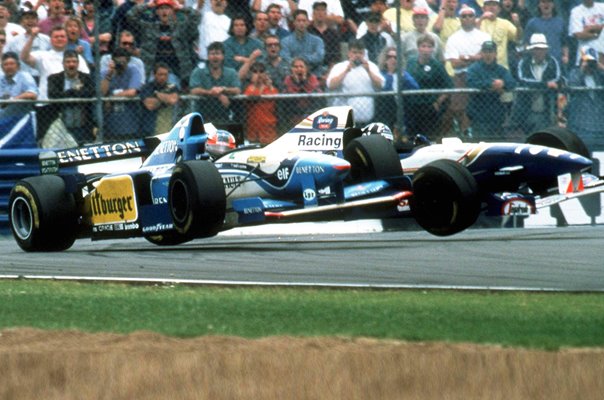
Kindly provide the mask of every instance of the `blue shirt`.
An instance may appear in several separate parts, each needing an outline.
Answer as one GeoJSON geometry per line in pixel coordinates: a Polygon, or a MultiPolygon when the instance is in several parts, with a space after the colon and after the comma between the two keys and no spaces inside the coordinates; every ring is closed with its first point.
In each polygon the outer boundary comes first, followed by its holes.
{"type": "Polygon", "coordinates": [[[301,57],[309,64],[311,72],[315,73],[315,70],[323,64],[325,53],[324,43],[322,39],[317,36],[307,33],[298,38],[298,33],[294,32],[283,39],[281,43],[281,56],[285,59],[291,60],[296,57],[301,57]]]}
{"type": "MultiPolygon", "coordinates": [[[[4,100],[13,98],[23,93],[29,92],[39,94],[38,88],[34,79],[28,72],[18,71],[11,79],[6,77],[3,72],[0,72],[0,97],[4,100]]],[[[11,115],[23,114],[33,108],[33,104],[16,104],[4,105],[4,103],[0,109],[0,117],[3,117],[11,115]]]]}

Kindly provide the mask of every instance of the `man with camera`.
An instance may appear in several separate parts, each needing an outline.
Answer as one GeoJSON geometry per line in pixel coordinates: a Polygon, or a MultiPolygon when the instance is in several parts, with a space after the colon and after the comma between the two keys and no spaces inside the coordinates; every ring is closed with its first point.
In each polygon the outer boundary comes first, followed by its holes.
{"type": "MultiPolygon", "coordinates": [[[[570,100],[566,111],[568,120],[567,127],[572,131],[577,133],[583,140],[588,148],[600,148],[604,147],[604,137],[601,133],[604,125],[604,97],[601,91],[593,90],[570,91],[570,100]]],[[[604,64],[598,62],[598,55],[596,50],[590,47],[583,47],[579,49],[580,55],[580,66],[571,71],[569,79],[569,87],[581,87],[594,88],[604,86],[604,64]]]]}
{"type": "MultiPolygon", "coordinates": [[[[365,58],[365,46],[360,40],[356,39],[349,42],[348,60],[335,64],[328,75],[326,83],[329,90],[344,93],[373,93],[381,90],[384,83],[384,79],[379,70],[378,66],[365,58]]],[[[373,97],[367,96],[356,96],[352,97],[335,98],[333,106],[348,105],[353,108],[355,117],[357,124],[363,126],[372,121],[374,116],[375,109],[373,97]]]]}

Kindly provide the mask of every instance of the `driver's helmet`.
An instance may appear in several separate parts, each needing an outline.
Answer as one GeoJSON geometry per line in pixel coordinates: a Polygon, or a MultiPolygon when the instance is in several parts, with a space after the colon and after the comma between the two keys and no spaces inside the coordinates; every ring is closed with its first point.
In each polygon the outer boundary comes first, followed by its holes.
{"type": "Polygon", "coordinates": [[[391,130],[388,126],[384,124],[379,122],[374,122],[376,123],[371,123],[367,125],[362,129],[362,133],[364,136],[367,135],[379,134],[391,142],[395,141],[394,140],[394,136],[391,130]]]}
{"type": "Polygon", "coordinates": [[[234,136],[229,132],[225,130],[218,129],[214,132],[209,133],[207,138],[206,145],[206,149],[210,156],[215,158],[220,156],[231,150],[236,149],[236,141],[234,136]]]}

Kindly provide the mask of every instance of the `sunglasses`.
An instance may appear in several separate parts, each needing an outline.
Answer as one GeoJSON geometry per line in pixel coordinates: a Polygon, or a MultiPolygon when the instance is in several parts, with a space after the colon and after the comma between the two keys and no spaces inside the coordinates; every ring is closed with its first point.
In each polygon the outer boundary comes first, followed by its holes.
{"type": "Polygon", "coordinates": [[[460,18],[474,18],[474,15],[470,14],[463,14],[465,15],[461,15],[460,18]]]}
{"type": "Polygon", "coordinates": [[[391,59],[396,59],[397,56],[395,55],[387,55],[386,58],[391,59]]]}
{"type": "Polygon", "coordinates": [[[121,42],[121,45],[124,46],[134,46],[134,42],[121,42]]]}
{"type": "Polygon", "coordinates": [[[277,43],[266,43],[266,46],[269,47],[277,47],[281,44],[277,43]]]}

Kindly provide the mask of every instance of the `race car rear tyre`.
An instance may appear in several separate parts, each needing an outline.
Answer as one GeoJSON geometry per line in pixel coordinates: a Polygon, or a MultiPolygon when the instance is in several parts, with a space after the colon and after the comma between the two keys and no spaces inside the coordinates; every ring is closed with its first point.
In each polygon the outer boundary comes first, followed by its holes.
{"type": "Polygon", "coordinates": [[[343,153],[345,158],[351,165],[351,169],[347,179],[349,182],[356,183],[364,182],[379,179],[401,176],[402,172],[401,162],[397,153],[392,144],[382,136],[376,135],[371,135],[367,136],[362,136],[352,140],[345,148],[343,153]]]}
{"type": "Polygon", "coordinates": [[[410,200],[410,206],[412,214],[420,226],[430,233],[439,236],[446,236],[455,234],[471,226],[476,220],[480,212],[480,199],[476,181],[470,172],[464,167],[456,162],[442,159],[432,162],[422,167],[414,174],[413,183],[413,195],[410,200]]]}
{"type": "Polygon", "coordinates": [[[222,178],[216,167],[210,161],[187,161],[175,165],[169,184],[168,203],[174,227],[177,233],[187,240],[195,238],[208,237],[216,235],[222,226],[224,221],[226,210],[226,196],[222,178]]]}
{"type": "Polygon", "coordinates": [[[9,200],[9,218],[12,233],[18,245],[24,250],[29,252],[46,251],[61,251],[70,248],[73,244],[77,236],[78,224],[78,216],[74,194],[66,193],[64,180],[60,176],[50,175],[41,175],[43,176],[29,177],[17,182],[11,192],[9,200]]]}
{"type": "MultiPolygon", "coordinates": [[[[587,158],[591,158],[590,152],[582,140],[573,132],[565,128],[554,126],[539,131],[532,134],[527,138],[526,142],[530,144],[535,144],[559,149],[578,154],[587,158]]],[[[529,185],[535,194],[545,195],[551,188],[557,187],[557,180],[530,182],[529,185]]]]}
{"type": "Polygon", "coordinates": [[[527,138],[526,143],[540,145],[568,151],[581,155],[587,158],[591,158],[590,152],[585,144],[580,137],[573,132],[565,128],[553,126],[531,134],[527,138]]]}

